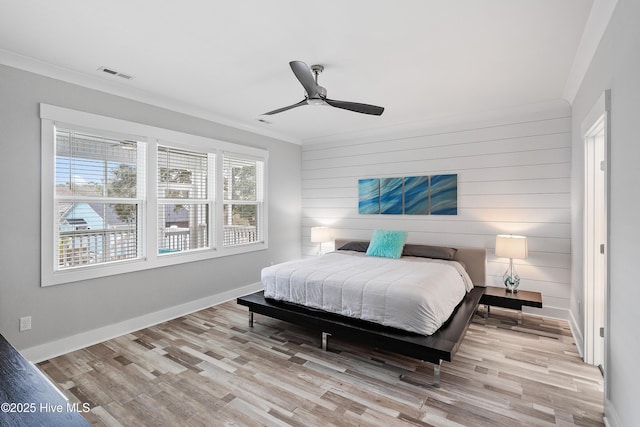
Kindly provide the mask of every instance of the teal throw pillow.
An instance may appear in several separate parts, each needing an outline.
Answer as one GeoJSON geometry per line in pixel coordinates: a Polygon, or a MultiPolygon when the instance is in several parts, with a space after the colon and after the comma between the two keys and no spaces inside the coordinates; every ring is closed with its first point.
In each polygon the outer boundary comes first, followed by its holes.
{"type": "Polygon", "coordinates": [[[407,231],[374,230],[370,243],[366,253],[367,256],[372,256],[390,258],[396,259],[401,257],[407,235],[407,231]]]}

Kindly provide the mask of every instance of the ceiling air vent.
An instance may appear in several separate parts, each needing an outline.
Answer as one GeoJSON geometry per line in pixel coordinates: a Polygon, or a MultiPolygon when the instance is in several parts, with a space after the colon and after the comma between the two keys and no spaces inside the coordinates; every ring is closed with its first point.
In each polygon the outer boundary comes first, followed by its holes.
{"type": "Polygon", "coordinates": [[[119,72],[117,71],[103,66],[103,67],[98,68],[98,71],[102,71],[108,74],[120,77],[129,80],[134,78],[133,76],[119,72]]]}

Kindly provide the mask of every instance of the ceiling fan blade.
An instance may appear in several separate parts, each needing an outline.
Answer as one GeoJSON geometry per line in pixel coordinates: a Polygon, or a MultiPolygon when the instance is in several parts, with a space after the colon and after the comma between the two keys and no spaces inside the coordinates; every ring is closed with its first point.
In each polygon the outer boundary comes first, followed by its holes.
{"type": "Polygon", "coordinates": [[[334,107],[348,110],[360,113],[374,115],[381,115],[385,108],[373,105],[351,102],[335,100],[324,98],[324,101],[328,104],[334,107]]]}
{"type": "Polygon", "coordinates": [[[294,104],[284,107],[265,113],[261,114],[264,115],[271,115],[283,112],[288,110],[294,108],[304,105],[307,105],[307,100],[305,99],[301,101],[295,104],[294,104]]]}
{"type": "Polygon", "coordinates": [[[318,86],[316,82],[312,72],[309,66],[303,62],[299,61],[292,61],[289,63],[292,70],[296,77],[302,85],[307,93],[308,98],[315,98],[318,94],[318,86]]]}

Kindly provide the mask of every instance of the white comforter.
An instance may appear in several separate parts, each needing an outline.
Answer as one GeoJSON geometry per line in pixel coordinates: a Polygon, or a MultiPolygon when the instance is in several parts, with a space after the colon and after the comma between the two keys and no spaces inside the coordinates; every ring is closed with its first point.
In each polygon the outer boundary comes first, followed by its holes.
{"type": "Polygon", "coordinates": [[[361,319],[425,335],[431,335],[449,318],[452,312],[468,291],[474,287],[463,266],[456,262],[413,257],[394,259],[366,256],[362,253],[347,251],[337,251],[315,258],[287,262],[262,269],[262,281],[265,291],[265,297],[290,302],[347,316],[361,319]]]}

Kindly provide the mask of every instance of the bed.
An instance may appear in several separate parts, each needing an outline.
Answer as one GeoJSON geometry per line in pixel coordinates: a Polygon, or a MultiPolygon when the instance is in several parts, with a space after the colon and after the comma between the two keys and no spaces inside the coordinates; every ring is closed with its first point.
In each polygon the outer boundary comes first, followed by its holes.
{"type": "MultiPolygon", "coordinates": [[[[318,306],[310,307],[295,303],[277,300],[282,296],[272,290],[267,290],[267,295],[278,298],[266,298],[264,290],[237,299],[238,303],[249,308],[249,326],[253,327],[254,312],[256,313],[292,323],[321,332],[322,346],[326,350],[329,335],[360,342],[434,364],[434,385],[439,386],[440,365],[444,361],[451,361],[460,344],[484,291],[486,272],[486,250],[482,248],[466,248],[458,247],[452,259],[463,265],[473,286],[468,292],[464,292],[461,300],[445,318],[435,331],[417,331],[410,327],[406,330],[392,322],[384,325],[384,320],[377,319],[375,323],[366,316],[362,318],[354,318],[348,313],[330,313],[318,306]]],[[[337,239],[335,247],[340,248],[348,244],[359,243],[366,246],[369,242],[337,239]]],[[[408,245],[419,251],[422,245],[408,245]]],[[[309,274],[301,270],[299,274],[309,274]]],[[[283,268],[276,266],[275,271],[283,268]]],[[[337,255],[327,254],[335,258],[337,255]]]]}

